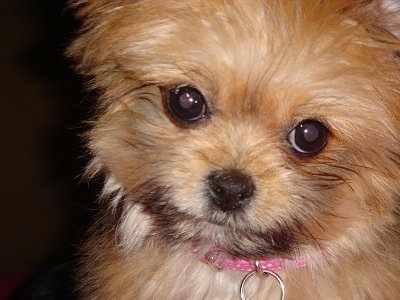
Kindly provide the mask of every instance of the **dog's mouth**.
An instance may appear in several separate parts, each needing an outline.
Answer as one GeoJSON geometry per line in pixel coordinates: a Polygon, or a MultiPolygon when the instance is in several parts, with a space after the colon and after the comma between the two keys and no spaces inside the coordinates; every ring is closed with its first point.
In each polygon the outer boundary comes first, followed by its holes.
{"type": "Polygon", "coordinates": [[[195,216],[178,210],[173,209],[175,214],[164,214],[158,217],[157,226],[154,227],[152,235],[163,238],[166,243],[171,243],[175,245],[181,243],[204,246],[214,246],[220,249],[232,257],[250,259],[267,258],[291,258],[296,256],[300,251],[301,244],[306,243],[308,238],[305,234],[299,222],[295,221],[277,222],[269,227],[264,229],[258,228],[253,224],[246,222],[246,212],[236,213],[215,214],[206,218],[200,218],[195,216]]]}
{"type": "Polygon", "coordinates": [[[205,238],[213,241],[214,245],[233,257],[251,259],[280,257],[283,258],[291,258],[300,252],[301,245],[305,243],[309,243],[308,238],[304,233],[300,225],[295,220],[294,223],[288,222],[276,223],[264,229],[251,226],[245,226],[215,225],[219,227],[214,230],[214,235],[205,238]]]}
{"type": "Polygon", "coordinates": [[[259,225],[251,217],[246,207],[242,207],[226,211],[209,209],[208,212],[199,216],[175,206],[170,196],[167,188],[147,184],[146,188],[140,189],[144,193],[136,198],[144,213],[148,215],[153,222],[148,237],[155,237],[171,245],[183,244],[204,245],[217,247],[233,257],[251,259],[280,257],[289,259],[299,253],[301,245],[315,243],[315,239],[309,233],[306,227],[301,220],[294,218],[281,218],[267,225],[259,225]]]}

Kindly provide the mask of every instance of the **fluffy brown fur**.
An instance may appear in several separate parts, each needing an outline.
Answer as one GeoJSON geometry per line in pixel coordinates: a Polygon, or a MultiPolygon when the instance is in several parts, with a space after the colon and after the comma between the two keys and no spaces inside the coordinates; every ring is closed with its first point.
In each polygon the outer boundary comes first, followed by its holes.
{"type": "MultiPolygon", "coordinates": [[[[206,250],[217,245],[228,256],[247,259],[302,258],[308,263],[306,268],[277,271],[287,286],[287,299],[400,299],[400,293],[400,144],[400,68],[398,55],[400,48],[399,1],[331,0],[192,0],[188,1],[102,0],[80,0],[71,2],[83,24],[81,34],[67,51],[76,61],[77,70],[89,79],[90,87],[99,93],[98,114],[86,139],[94,158],[86,173],[92,177],[103,174],[105,181],[101,204],[106,207],[99,217],[85,246],[79,279],[81,297],[87,299],[237,299],[240,281],[246,273],[235,271],[216,271],[202,261],[188,249],[193,246],[206,250]],[[238,170],[253,182],[245,204],[222,209],[210,194],[210,175],[221,170],[238,170]],[[207,110],[198,121],[183,121],[175,116],[166,102],[177,87],[195,88],[205,98],[207,110]],[[304,154],[296,150],[290,137],[303,120],[314,120],[326,128],[326,142],[316,152],[304,154]]],[[[271,279],[254,280],[247,290],[252,299],[279,299],[278,285],[271,279]]]]}

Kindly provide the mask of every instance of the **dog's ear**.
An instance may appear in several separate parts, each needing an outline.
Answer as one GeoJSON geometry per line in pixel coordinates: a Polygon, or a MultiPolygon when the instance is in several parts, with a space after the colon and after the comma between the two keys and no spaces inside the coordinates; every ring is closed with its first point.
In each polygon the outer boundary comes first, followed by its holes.
{"type": "Polygon", "coordinates": [[[75,15],[80,19],[88,18],[92,18],[97,16],[108,12],[121,6],[126,1],[122,0],[116,0],[112,1],[108,0],[68,0],[68,6],[75,11],[75,15]]]}
{"type": "Polygon", "coordinates": [[[377,6],[375,10],[375,14],[379,16],[378,25],[391,33],[396,37],[400,39],[400,0],[379,0],[377,6]]]}
{"type": "Polygon", "coordinates": [[[69,0],[68,6],[73,12],[75,16],[80,23],[78,36],[67,49],[65,53],[67,57],[71,58],[76,69],[81,74],[90,78],[101,72],[101,70],[95,70],[95,66],[101,66],[112,51],[112,43],[104,38],[104,32],[110,31],[109,19],[122,8],[126,0],[69,0]],[[102,43],[101,47],[98,46],[102,43]]]}

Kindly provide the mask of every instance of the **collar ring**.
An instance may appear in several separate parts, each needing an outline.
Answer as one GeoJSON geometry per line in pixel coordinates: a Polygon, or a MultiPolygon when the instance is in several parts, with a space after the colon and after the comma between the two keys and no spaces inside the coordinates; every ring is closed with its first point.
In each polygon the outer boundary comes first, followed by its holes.
{"type": "Polygon", "coordinates": [[[259,261],[257,260],[254,262],[255,266],[255,271],[250,272],[243,278],[241,283],[240,286],[240,299],[243,300],[247,300],[246,296],[245,287],[251,277],[262,274],[264,275],[271,276],[278,281],[280,288],[281,291],[280,300],[284,300],[285,298],[285,285],[282,279],[279,275],[272,271],[266,270],[262,270],[260,267],[259,261]]]}

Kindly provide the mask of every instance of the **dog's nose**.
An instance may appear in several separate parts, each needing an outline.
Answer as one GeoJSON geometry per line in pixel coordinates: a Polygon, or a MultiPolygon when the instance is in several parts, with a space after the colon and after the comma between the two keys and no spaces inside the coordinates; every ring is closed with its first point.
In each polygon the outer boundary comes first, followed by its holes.
{"type": "Polygon", "coordinates": [[[227,170],[221,170],[211,173],[207,178],[209,190],[209,197],[222,211],[229,211],[239,208],[247,204],[254,193],[255,189],[254,183],[251,177],[236,169],[229,169],[227,170]]]}

